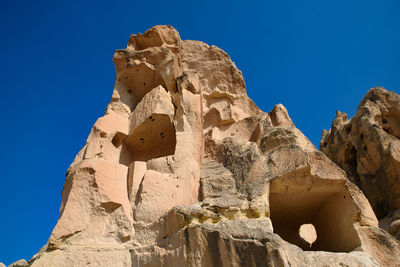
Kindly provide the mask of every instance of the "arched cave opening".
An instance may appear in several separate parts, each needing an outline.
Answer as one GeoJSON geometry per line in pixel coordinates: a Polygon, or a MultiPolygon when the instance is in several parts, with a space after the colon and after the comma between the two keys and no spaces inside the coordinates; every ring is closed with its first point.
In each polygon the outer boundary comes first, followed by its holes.
{"type": "Polygon", "coordinates": [[[125,139],[125,143],[130,154],[130,161],[147,161],[151,159],[175,154],[176,140],[176,134],[174,126],[168,115],[162,114],[154,114],[149,117],[138,127],[134,131],[134,132],[125,139]]]}
{"type": "Polygon", "coordinates": [[[357,210],[350,196],[342,183],[336,183],[328,182],[323,184],[311,177],[293,177],[284,179],[277,179],[271,182],[270,189],[270,216],[275,233],[285,240],[305,250],[316,250],[335,252],[349,252],[361,245],[360,240],[353,226],[353,219],[357,212],[357,210]],[[305,224],[312,224],[316,232],[316,240],[311,244],[305,241],[301,234],[300,227],[305,224]]]}
{"type": "MultiPolygon", "coordinates": [[[[161,74],[150,66],[149,64],[142,63],[135,66],[131,66],[119,72],[116,87],[119,93],[122,102],[129,106],[133,110],[137,104],[142,100],[144,96],[148,93],[154,88],[161,85],[165,88],[167,88],[164,80],[161,74]],[[133,96],[134,100],[131,100],[133,96]]],[[[153,63],[155,64],[159,62],[158,61],[153,63]]]]}

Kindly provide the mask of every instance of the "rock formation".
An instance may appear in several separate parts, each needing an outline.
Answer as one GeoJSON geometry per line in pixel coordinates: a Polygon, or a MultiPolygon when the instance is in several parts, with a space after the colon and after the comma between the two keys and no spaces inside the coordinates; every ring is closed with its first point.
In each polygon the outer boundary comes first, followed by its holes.
{"type": "Polygon", "coordinates": [[[333,161],[346,171],[350,179],[361,189],[368,199],[377,216],[381,221],[381,226],[400,240],[400,96],[382,88],[372,88],[365,96],[361,102],[355,115],[352,119],[348,119],[346,114],[338,111],[329,132],[324,130],[320,146],[321,150],[333,161]]]}
{"type": "Polygon", "coordinates": [[[63,191],[59,220],[46,245],[29,261],[32,266],[237,266],[395,266],[400,260],[400,246],[396,239],[378,228],[378,222],[367,200],[359,189],[347,178],[346,173],[321,152],[295,127],[283,105],[276,105],[270,113],[261,112],[247,95],[242,75],[226,53],[219,48],[196,41],[182,41],[177,31],[169,26],[156,26],[142,34],[132,35],[126,49],[116,51],[113,58],[117,73],[114,91],[105,115],[96,122],[83,149],[78,154],[69,169],[63,191]]]}
{"type": "MultiPolygon", "coordinates": [[[[21,260],[16,261],[12,263],[9,265],[7,266],[10,267],[21,267],[28,266],[28,264],[25,259],[21,259],[21,260]]],[[[6,267],[5,266],[4,264],[0,262],[0,267],[4,267],[2,266],[6,267]]]]}

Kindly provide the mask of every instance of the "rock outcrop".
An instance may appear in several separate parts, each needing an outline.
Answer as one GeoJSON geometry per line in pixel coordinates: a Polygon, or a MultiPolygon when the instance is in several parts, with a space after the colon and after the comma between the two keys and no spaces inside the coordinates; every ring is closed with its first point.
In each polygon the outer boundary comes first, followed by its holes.
{"type": "Polygon", "coordinates": [[[219,48],[196,41],[182,41],[177,31],[169,26],[156,26],[142,34],[132,35],[126,49],[116,51],[114,55],[117,76],[112,98],[105,115],[96,122],[83,149],[78,154],[68,170],[62,197],[59,220],[46,246],[29,261],[32,266],[295,266],[400,266],[400,247],[398,241],[378,227],[378,222],[369,203],[360,190],[347,178],[346,173],[321,152],[295,127],[283,105],[277,105],[268,113],[262,112],[247,95],[243,76],[226,53],[219,48]]]}
{"type": "Polygon", "coordinates": [[[320,148],[328,157],[346,171],[350,179],[361,189],[368,199],[377,216],[381,221],[381,226],[395,236],[400,239],[400,126],[400,96],[393,92],[380,88],[373,88],[365,95],[358,108],[357,112],[353,118],[348,119],[346,114],[338,111],[329,132],[323,132],[320,148]]]}
{"type": "MultiPolygon", "coordinates": [[[[28,264],[25,259],[21,259],[19,260],[14,262],[7,266],[10,267],[19,267],[28,266],[28,264]]],[[[2,263],[0,263],[0,267],[2,267],[2,263]]]]}

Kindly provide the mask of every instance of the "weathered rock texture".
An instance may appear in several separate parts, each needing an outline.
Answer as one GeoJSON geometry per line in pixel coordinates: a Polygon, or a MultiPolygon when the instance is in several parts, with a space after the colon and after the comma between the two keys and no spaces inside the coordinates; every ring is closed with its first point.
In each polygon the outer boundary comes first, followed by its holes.
{"type": "Polygon", "coordinates": [[[277,104],[270,113],[263,113],[247,96],[243,77],[227,54],[220,49],[197,41],[182,41],[177,31],[169,26],[156,26],[144,34],[132,35],[126,49],[116,51],[114,58],[117,74],[113,96],[104,116],[95,123],[85,146],[69,168],[63,192],[59,220],[47,244],[30,262],[34,266],[324,266],[395,266],[400,260],[400,246],[396,240],[378,227],[378,222],[368,202],[360,190],[346,178],[346,173],[315,148],[311,143],[293,124],[285,108],[277,104]],[[304,224],[312,224],[314,228],[306,227],[299,233],[299,228],[304,224]]]}
{"type": "Polygon", "coordinates": [[[359,186],[367,197],[378,218],[381,219],[381,226],[395,236],[400,239],[400,135],[400,96],[382,88],[372,88],[365,96],[361,102],[355,115],[352,119],[348,119],[346,114],[338,111],[329,132],[324,131],[320,146],[321,150],[332,160],[346,171],[350,179],[359,186]]]}
{"type": "MultiPolygon", "coordinates": [[[[12,263],[9,265],[7,266],[10,267],[19,267],[28,266],[28,262],[27,264],[26,260],[22,259],[17,261],[16,261],[12,263]]],[[[1,267],[5,264],[0,263],[0,267],[1,267]]]]}

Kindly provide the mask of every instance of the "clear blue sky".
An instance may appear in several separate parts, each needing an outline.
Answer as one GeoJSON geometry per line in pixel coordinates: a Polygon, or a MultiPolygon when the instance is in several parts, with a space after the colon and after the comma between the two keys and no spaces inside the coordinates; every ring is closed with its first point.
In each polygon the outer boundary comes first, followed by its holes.
{"type": "Polygon", "coordinates": [[[44,245],[57,221],[66,169],[84,144],[92,126],[98,117],[102,116],[111,97],[115,76],[112,58],[115,49],[125,48],[130,34],[144,31],[157,24],[170,24],[178,30],[183,39],[200,40],[224,49],[243,73],[249,95],[263,111],[269,111],[277,103],[284,103],[297,127],[318,146],[321,130],[329,127],[337,109],[353,115],[361,99],[369,88],[379,85],[400,94],[400,0],[339,0],[225,1],[83,1],[35,1],[3,0],[0,4],[0,59],[0,81],[2,102],[0,116],[1,127],[0,136],[0,198],[1,202],[0,223],[0,260],[8,264],[20,258],[28,259],[44,245]]]}

